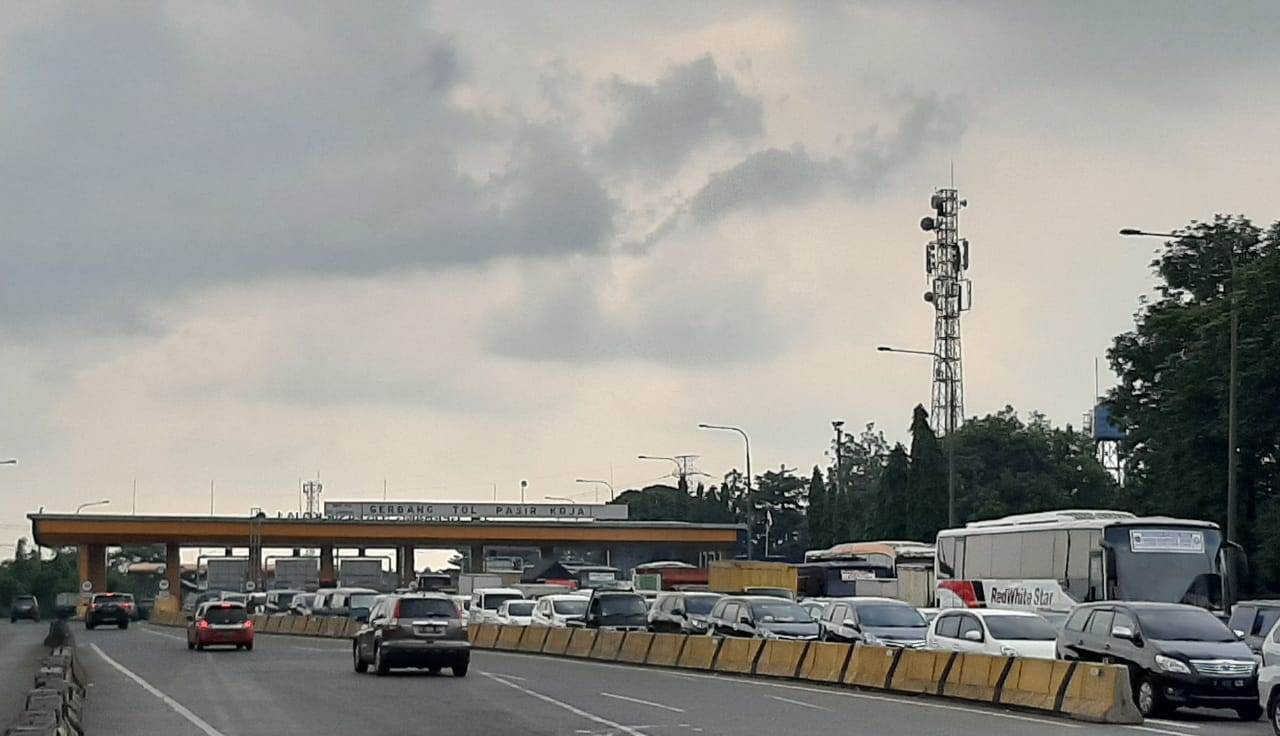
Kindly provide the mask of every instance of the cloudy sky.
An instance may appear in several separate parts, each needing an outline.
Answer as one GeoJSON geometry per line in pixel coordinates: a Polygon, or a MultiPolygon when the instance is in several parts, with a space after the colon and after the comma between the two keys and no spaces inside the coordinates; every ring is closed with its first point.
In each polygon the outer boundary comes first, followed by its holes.
{"type": "Polygon", "coordinates": [[[1093,366],[1149,288],[1153,243],[1120,240],[1119,226],[1171,227],[1224,210],[1275,220],[1280,7],[1273,3],[899,3],[394,3],[6,4],[0,20],[0,455],[20,462],[0,469],[0,537],[23,533],[25,512],[109,497],[111,511],[129,512],[135,478],[139,512],[207,512],[212,480],[219,513],[296,508],[298,479],[320,473],[330,498],[381,497],[461,499],[516,498],[521,477],[534,497],[580,493],[575,477],[612,477],[619,486],[650,481],[667,470],[635,455],[693,453],[717,477],[741,458],[735,437],[696,430],[699,421],[741,424],[751,431],[756,468],[821,463],[832,419],[875,423],[902,438],[913,404],[929,401],[929,361],[875,353],[877,343],[928,348],[932,334],[918,221],[952,166],[965,199],[961,233],[971,240],[975,305],[964,321],[967,414],[984,414],[1008,404],[1076,424],[1093,395],[1093,366]]]}

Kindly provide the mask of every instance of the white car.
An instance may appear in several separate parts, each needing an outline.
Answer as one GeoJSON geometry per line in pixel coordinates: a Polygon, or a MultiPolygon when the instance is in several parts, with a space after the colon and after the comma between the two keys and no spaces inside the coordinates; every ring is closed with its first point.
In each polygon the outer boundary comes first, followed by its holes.
{"type": "Polygon", "coordinates": [[[1276,735],[1280,736],[1280,622],[1276,623],[1262,640],[1261,647],[1261,666],[1258,684],[1259,702],[1265,709],[1273,731],[1276,735]]]}
{"type": "Polygon", "coordinates": [[[1050,659],[1056,658],[1056,628],[1038,614],[1025,611],[986,608],[982,609],[947,609],[939,612],[929,626],[926,642],[927,648],[951,651],[1050,659]]]}
{"type": "Polygon", "coordinates": [[[532,612],[536,601],[527,600],[509,600],[502,603],[499,608],[497,614],[498,623],[507,625],[526,626],[530,625],[532,612]]]}
{"type": "Polygon", "coordinates": [[[570,619],[578,619],[585,615],[589,599],[585,596],[565,594],[556,594],[541,597],[537,600],[531,616],[531,625],[555,628],[565,628],[570,619]]]}
{"type": "Polygon", "coordinates": [[[524,596],[521,591],[511,588],[480,588],[472,591],[470,606],[468,610],[468,624],[499,623],[498,616],[498,610],[503,603],[510,600],[524,600],[524,596]]]}

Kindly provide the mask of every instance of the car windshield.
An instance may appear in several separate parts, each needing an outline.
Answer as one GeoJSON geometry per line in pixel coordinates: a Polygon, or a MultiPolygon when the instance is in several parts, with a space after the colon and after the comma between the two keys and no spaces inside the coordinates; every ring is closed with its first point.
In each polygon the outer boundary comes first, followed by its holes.
{"type": "Polygon", "coordinates": [[[275,596],[276,605],[283,606],[289,605],[297,595],[296,593],[278,593],[273,595],[275,596]]]}
{"type": "Polygon", "coordinates": [[[686,596],[684,603],[684,607],[686,614],[704,616],[708,615],[719,597],[715,596],[700,595],[698,596],[686,596]]]}
{"type": "Polygon", "coordinates": [[[1038,616],[990,616],[985,618],[985,622],[993,638],[1000,640],[1026,640],[1045,641],[1054,640],[1057,632],[1053,625],[1038,616]]]}
{"type": "Polygon", "coordinates": [[[606,617],[612,616],[639,615],[647,614],[648,608],[642,597],[630,595],[615,595],[611,596],[600,596],[600,615],[606,617]]]}
{"type": "Polygon", "coordinates": [[[927,623],[922,615],[915,609],[906,605],[888,605],[873,605],[857,606],[858,621],[864,626],[879,627],[912,628],[927,628],[927,623]]]}
{"type": "Polygon", "coordinates": [[[17,596],[14,600],[15,603],[31,603],[35,601],[35,597],[28,595],[20,595],[22,596],[17,596]]]}
{"type": "Polygon", "coordinates": [[[239,606],[219,607],[211,607],[206,610],[204,618],[211,624],[217,625],[242,623],[247,620],[247,615],[245,609],[239,606]]]}
{"type": "Polygon", "coordinates": [[[1217,617],[1205,610],[1195,609],[1167,610],[1138,611],[1138,619],[1144,636],[1150,639],[1172,641],[1229,642],[1237,640],[1235,636],[1217,617]]]}
{"type": "Polygon", "coordinates": [[[121,594],[102,594],[104,595],[95,596],[94,601],[96,603],[120,603],[129,602],[132,598],[121,594]]]}
{"type": "Polygon", "coordinates": [[[354,608],[369,608],[373,603],[379,594],[375,593],[359,593],[351,595],[349,602],[349,607],[354,608]]]}
{"type": "Polygon", "coordinates": [[[759,623],[812,623],[812,618],[804,608],[795,603],[779,599],[777,602],[753,602],[750,606],[753,618],[759,623]]]}
{"type": "Polygon", "coordinates": [[[459,614],[451,601],[440,599],[418,598],[403,598],[398,602],[397,611],[397,616],[401,618],[454,618],[459,614]]]}
{"type": "Polygon", "coordinates": [[[246,597],[242,594],[224,594],[221,598],[221,600],[233,602],[237,602],[242,603],[246,602],[246,597]]]}
{"type": "Polygon", "coordinates": [[[495,611],[500,608],[501,604],[507,601],[524,599],[521,594],[510,594],[496,593],[494,594],[488,594],[483,597],[483,608],[495,611]]]}
{"type": "Polygon", "coordinates": [[[1245,632],[1246,634],[1259,635],[1266,635],[1272,628],[1280,617],[1280,608],[1264,608],[1259,611],[1253,623],[1251,630],[1245,632]]]}
{"type": "Polygon", "coordinates": [[[587,607],[587,603],[586,599],[564,599],[554,601],[552,605],[555,613],[559,615],[568,616],[580,616],[584,614],[587,607]]]}
{"type": "Polygon", "coordinates": [[[534,601],[513,601],[508,604],[508,615],[517,616],[527,616],[531,615],[534,605],[534,601]]]}

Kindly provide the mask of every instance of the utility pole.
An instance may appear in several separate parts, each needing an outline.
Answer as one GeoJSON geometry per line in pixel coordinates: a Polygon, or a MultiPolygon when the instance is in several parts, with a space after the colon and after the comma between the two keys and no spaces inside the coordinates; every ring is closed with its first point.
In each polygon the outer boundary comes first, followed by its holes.
{"type": "MultiPolygon", "coordinates": [[[[834,452],[835,460],[833,480],[834,493],[828,500],[828,509],[839,509],[839,506],[832,503],[832,499],[840,500],[842,487],[841,482],[842,452],[843,438],[842,428],[844,420],[831,421],[835,434],[835,441],[834,452]]],[[[836,544],[839,540],[835,539],[835,530],[831,527],[832,535],[831,543],[836,544]]],[[[829,510],[827,515],[832,516],[829,510]]]]}
{"type": "Polygon", "coordinates": [[[753,539],[755,511],[755,500],[752,488],[751,458],[749,437],[744,430],[736,426],[718,425],[701,423],[697,426],[702,429],[729,431],[738,433],[743,439],[745,447],[747,514],[748,520],[747,553],[748,559],[753,559],[754,545],[753,539]]]}

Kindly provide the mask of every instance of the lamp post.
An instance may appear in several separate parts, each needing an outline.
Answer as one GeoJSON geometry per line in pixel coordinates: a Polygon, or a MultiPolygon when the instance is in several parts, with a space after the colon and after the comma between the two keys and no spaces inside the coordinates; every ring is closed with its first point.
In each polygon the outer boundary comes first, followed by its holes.
{"type": "MultiPolygon", "coordinates": [[[[1237,293],[1237,264],[1235,250],[1234,246],[1227,248],[1230,266],[1229,329],[1229,357],[1227,439],[1227,512],[1226,541],[1234,541],[1238,530],[1237,507],[1237,443],[1238,351],[1238,327],[1239,321],[1237,293]]],[[[1123,228],[1118,233],[1123,236],[1154,237],[1212,242],[1211,238],[1203,235],[1184,233],[1150,232],[1133,228],[1123,228]]]]}
{"type": "Polygon", "coordinates": [[[953,405],[954,380],[952,363],[935,351],[926,351],[896,348],[888,346],[878,346],[877,350],[881,352],[928,356],[932,357],[941,362],[947,369],[948,411],[944,426],[946,426],[947,474],[948,514],[948,527],[955,527],[957,523],[955,497],[954,431],[955,433],[953,405]]]}
{"type": "Polygon", "coordinates": [[[544,496],[545,500],[565,502],[571,504],[577,504],[577,502],[569,497],[553,496],[544,496]]]}
{"type": "Polygon", "coordinates": [[[110,499],[102,499],[100,500],[83,503],[77,506],[75,513],[78,514],[85,508],[95,506],[106,505],[110,503],[110,499]]]}
{"type": "Polygon", "coordinates": [[[752,485],[750,442],[747,433],[741,428],[734,426],[701,423],[697,425],[701,429],[737,432],[743,438],[745,447],[746,471],[747,508],[748,524],[747,553],[748,559],[753,559],[754,545],[753,534],[754,530],[755,502],[752,485]]]}
{"type": "Polygon", "coordinates": [[[4,460],[0,460],[0,465],[13,465],[17,464],[17,459],[6,459],[4,460]]]}
{"type": "MultiPolygon", "coordinates": [[[[614,500],[615,494],[612,484],[605,480],[585,479],[576,479],[575,482],[582,484],[592,484],[603,485],[609,488],[610,495],[610,501],[614,500]]],[[[598,486],[596,489],[596,503],[599,503],[598,486]]]]}

